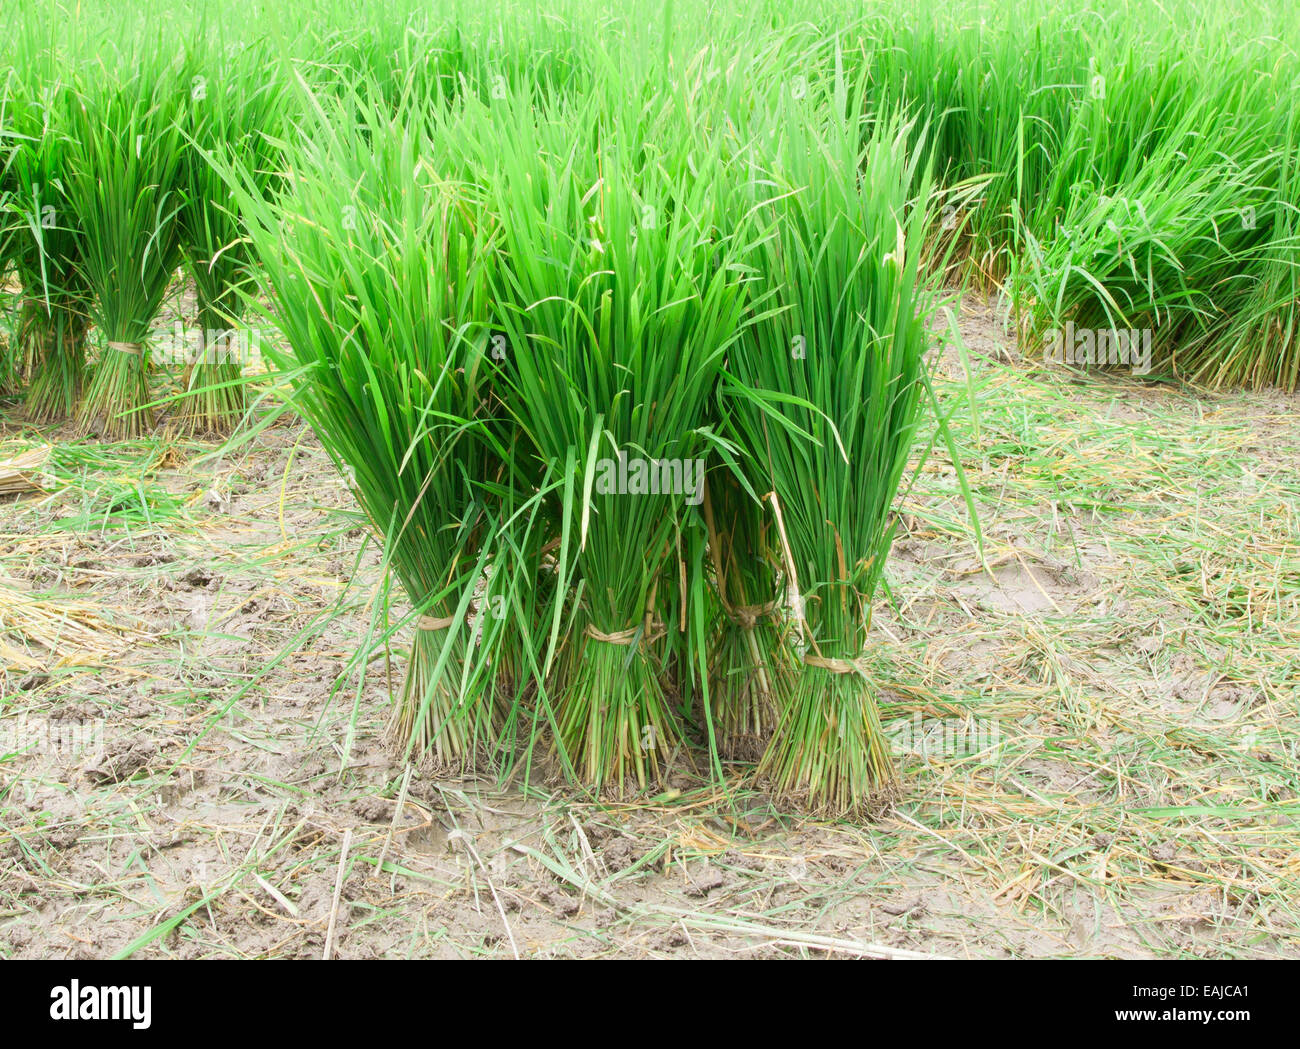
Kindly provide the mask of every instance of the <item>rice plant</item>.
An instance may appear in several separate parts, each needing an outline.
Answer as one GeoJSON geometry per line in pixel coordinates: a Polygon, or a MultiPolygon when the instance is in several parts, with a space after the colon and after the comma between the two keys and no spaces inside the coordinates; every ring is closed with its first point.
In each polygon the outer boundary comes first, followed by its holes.
{"type": "Polygon", "coordinates": [[[40,423],[70,417],[83,387],[90,290],[83,274],[80,229],[66,194],[69,141],[62,126],[72,98],[64,85],[21,79],[15,74],[9,78],[3,178],[6,197],[0,217],[7,243],[7,252],[22,290],[13,353],[15,378],[27,377],[25,404],[28,417],[40,423]]]}
{"type": "Polygon", "coordinates": [[[81,231],[81,264],[87,285],[94,294],[91,316],[104,344],[78,411],[79,424],[119,439],[146,433],[154,425],[149,393],[149,337],[152,325],[182,257],[177,220],[181,202],[179,187],[185,153],[177,116],[183,96],[180,61],[148,51],[136,56],[124,56],[80,73],[67,113],[66,131],[69,141],[65,185],[69,207],[81,231]]]}
{"type": "Polygon", "coordinates": [[[188,274],[194,282],[200,343],[197,358],[188,364],[183,377],[184,392],[175,419],[181,432],[217,434],[230,431],[246,411],[245,387],[241,380],[242,362],[232,348],[236,327],[244,313],[246,291],[253,291],[255,258],[250,241],[242,233],[233,194],[212,163],[213,156],[238,155],[250,188],[267,198],[274,190],[280,157],[273,145],[285,106],[285,85],[276,74],[276,62],[264,47],[236,47],[192,60],[189,80],[188,99],[180,117],[185,137],[180,183],[179,235],[188,274]]]}
{"type": "Polygon", "coordinates": [[[777,113],[770,177],[754,183],[773,230],[757,252],[757,266],[772,297],[729,356],[723,399],[742,451],[742,478],[770,512],[799,668],[759,767],[780,794],[821,812],[861,811],[889,793],[895,775],[866,666],[871,604],[892,539],[890,509],[915,433],[927,342],[925,324],[930,298],[918,269],[929,195],[928,179],[917,172],[919,151],[907,152],[908,127],[895,119],[860,129],[860,102],[841,84],[829,88],[823,107],[786,102],[777,113]]]}
{"type": "Polygon", "coordinates": [[[1220,385],[1275,386],[1293,392],[1300,383],[1300,240],[1300,77],[1286,93],[1286,102],[1278,107],[1268,140],[1273,148],[1254,194],[1238,196],[1227,223],[1256,230],[1252,246],[1242,254],[1239,277],[1220,284],[1220,303],[1225,317],[1224,330],[1210,339],[1194,340],[1178,348],[1181,371],[1194,381],[1220,385]]]}
{"type": "Polygon", "coordinates": [[[444,177],[433,168],[426,109],[412,103],[391,114],[381,93],[363,86],[341,98],[313,97],[290,152],[284,190],[273,201],[264,196],[237,161],[224,165],[254,249],[264,265],[257,278],[290,352],[271,351],[293,379],[296,405],[311,422],[386,545],[387,556],[417,616],[410,661],[391,727],[398,740],[447,770],[477,765],[490,756],[498,726],[486,656],[492,647],[472,604],[488,564],[495,501],[490,490],[509,469],[509,459],[496,437],[489,377],[487,292],[498,229],[475,188],[444,177]]]}
{"type": "Polygon", "coordinates": [[[1051,228],[1035,232],[1032,219],[1024,224],[1022,253],[1009,282],[1027,333],[1041,339],[1045,332],[1061,331],[1068,321],[1084,332],[1148,332],[1152,355],[1136,364],[1137,371],[1168,368],[1183,347],[1218,339],[1227,323],[1226,296],[1233,282],[1248,279],[1250,255],[1261,233],[1242,217],[1243,209],[1261,202],[1271,157],[1250,152],[1257,133],[1253,118],[1238,118],[1204,98],[1189,104],[1140,162],[1134,160],[1122,179],[1077,178],[1064,183],[1051,228]]]}
{"type": "Polygon", "coordinates": [[[503,262],[496,283],[505,349],[503,400],[548,484],[554,485],[559,589],[551,638],[560,640],[549,688],[558,724],[556,744],[581,781],[616,794],[655,783],[684,742],[684,730],[667,678],[669,634],[680,629],[680,618],[665,615],[678,579],[679,537],[688,498],[700,503],[711,434],[713,389],[723,356],[738,334],[743,311],[743,276],[730,264],[737,246],[724,224],[713,180],[724,178],[720,151],[692,150],[691,133],[672,99],[660,98],[643,110],[615,103],[600,113],[554,103],[537,118],[526,106],[492,110],[499,142],[513,145],[486,151],[484,161],[502,229],[503,262]],[[646,123],[653,125],[656,162],[637,168],[646,123]],[[693,154],[697,177],[685,177],[688,156],[693,154]]]}

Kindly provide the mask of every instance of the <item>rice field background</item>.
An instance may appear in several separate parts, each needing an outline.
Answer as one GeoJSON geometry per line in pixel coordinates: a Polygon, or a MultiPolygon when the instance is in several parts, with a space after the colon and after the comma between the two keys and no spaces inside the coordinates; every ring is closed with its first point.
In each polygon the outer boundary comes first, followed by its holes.
{"type": "Polygon", "coordinates": [[[0,267],[5,273],[0,379],[0,955],[25,957],[1274,957],[1300,954],[1297,762],[1300,545],[1298,536],[1297,19],[1284,3],[851,4],[838,0],[724,10],[686,1],[298,6],[278,3],[19,3],[0,57],[0,267]]]}

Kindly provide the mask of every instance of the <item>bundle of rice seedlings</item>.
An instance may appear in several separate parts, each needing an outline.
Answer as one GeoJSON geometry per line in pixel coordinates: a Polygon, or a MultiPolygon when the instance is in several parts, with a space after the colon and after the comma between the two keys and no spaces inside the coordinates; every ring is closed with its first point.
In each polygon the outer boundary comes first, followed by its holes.
{"type": "Polygon", "coordinates": [[[78,411],[79,424],[117,438],[132,438],[148,431],[153,425],[148,386],[149,360],[146,339],[181,259],[177,220],[180,203],[178,189],[185,148],[177,118],[182,96],[179,59],[169,61],[147,47],[139,54],[118,56],[110,65],[107,60],[80,75],[75,101],[68,106],[66,129],[69,140],[65,185],[68,203],[82,232],[82,271],[95,297],[90,314],[105,344],[78,411]]]}
{"type": "MultiPolygon", "coordinates": [[[[1112,188],[1084,177],[1069,183],[1048,228],[1035,230],[1026,220],[1021,231],[1023,248],[1007,284],[1020,310],[1022,331],[1045,344],[1048,354],[1069,364],[1125,366],[1140,374],[1167,368],[1187,346],[1218,341],[1228,323],[1232,288],[1243,280],[1262,231],[1241,219],[1242,208],[1262,200],[1270,157],[1255,149],[1259,121],[1244,105],[1241,115],[1210,97],[1193,100],[1148,155],[1131,162],[1131,170],[1112,188]]],[[[1250,84],[1236,89],[1245,99],[1254,93],[1250,84]]]]}
{"type": "Polygon", "coordinates": [[[29,377],[25,402],[28,417],[35,422],[52,422],[68,417],[74,409],[85,376],[85,346],[89,323],[85,299],[82,294],[69,293],[66,284],[60,288],[33,286],[33,294],[24,297],[19,314],[16,342],[25,352],[25,370],[29,377]]]}
{"type": "Polygon", "coordinates": [[[429,160],[440,152],[428,133],[429,111],[417,102],[403,103],[394,116],[380,90],[363,87],[342,97],[314,96],[286,151],[283,192],[268,200],[239,159],[219,164],[229,180],[255,253],[263,262],[258,279],[289,350],[268,349],[293,382],[296,406],[310,422],[385,544],[386,557],[418,616],[408,669],[391,725],[395,738],[442,769],[474,767],[490,758],[498,730],[489,663],[495,618],[477,614],[494,531],[494,485],[510,488],[510,458],[496,440],[488,377],[487,294],[497,229],[474,189],[442,176],[429,160]]]}
{"type": "Polygon", "coordinates": [[[845,110],[846,90],[839,85],[821,107],[783,105],[770,180],[755,180],[756,195],[768,182],[777,184],[759,211],[771,220],[771,233],[755,254],[771,299],[730,355],[723,393],[732,427],[745,454],[740,464],[749,489],[761,494],[772,521],[787,593],[786,606],[800,663],[759,768],[779,794],[819,812],[848,813],[867,807],[889,790],[894,774],[865,661],[872,599],[893,537],[890,510],[917,425],[930,297],[917,272],[930,184],[907,149],[908,127],[895,120],[863,131],[849,114],[861,112],[860,98],[845,110]],[[911,185],[922,187],[918,198],[908,199],[911,185]]]}
{"type": "Polygon", "coordinates": [[[68,141],[61,126],[71,102],[70,93],[58,83],[38,83],[40,77],[54,73],[37,62],[24,78],[10,77],[10,109],[5,141],[4,183],[8,194],[0,217],[8,242],[8,253],[22,289],[14,350],[15,364],[27,378],[25,405],[29,418],[38,422],[52,422],[72,414],[83,386],[90,291],[82,270],[80,230],[66,194],[68,141]]]}
{"type": "Polygon", "coordinates": [[[1265,189],[1257,203],[1239,197],[1239,213],[1226,217],[1229,223],[1254,227],[1260,232],[1256,246],[1243,256],[1237,278],[1225,280],[1222,301],[1228,319],[1222,336],[1185,345],[1178,352],[1185,372],[1192,380],[1217,385],[1277,386],[1293,392],[1300,383],[1300,137],[1300,79],[1292,78],[1283,103],[1277,107],[1277,126],[1272,137],[1274,151],[1262,180],[1265,189]]]}
{"type": "Polygon", "coordinates": [[[744,491],[730,470],[716,469],[710,473],[704,507],[714,591],[718,599],[708,647],[708,676],[713,722],[720,755],[736,761],[757,762],[785,706],[794,665],[787,641],[789,632],[782,613],[784,592],[777,568],[781,558],[770,513],[750,494],[744,491]]]}
{"type": "Polygon", "coordinates": [[[546,687],[556,718],[556,740],[562,759],[584,783],[613,794],[642,789],[659,778],[684,736],[667,675],[670,633],[681,628],[667,593],[679,589],[682,518],[702,501],[705,461],[710,445],[714,386],[723,355],[738,333],[743,311],[742,275],[730,265],[736,247],[724,233],[718,204],[719,152],[692,140],[695,131],[667,93],[647,101],[593,97],[581,105],[493,105],[496,148],[487,134],[484,164],[503,233],[503,262],[497,285],[505,347],[503,400],[555,495],[557,598],[545,631],[556,655],[546,687]],[[658,128],[649,147],[640,129],[648,121],[658,128]]]}
{"type": "Polygon", "coordinates": [[[244,292],[253,289],[252,271],[256,261],[250,241],[242,235],[233,195],[211,161],[215,155],[236,154],[251,181],[250,187],[266,198],[274,187],[279,153],[273,145],[284,108],[284,85],[275,72],[274,60],[264,47],[244,47],[218,63],[197,64],[189,80],[189,96],[182,120],[187,142],[181,172],[180,239],[187,269],[195,284],[200,341],[197,358],[187,364],[183,379],[185,392],[175,418],[180,431],[192,434],[227,433],[245,413],[246,399],[235,329],[245,310],[244,292]]]}

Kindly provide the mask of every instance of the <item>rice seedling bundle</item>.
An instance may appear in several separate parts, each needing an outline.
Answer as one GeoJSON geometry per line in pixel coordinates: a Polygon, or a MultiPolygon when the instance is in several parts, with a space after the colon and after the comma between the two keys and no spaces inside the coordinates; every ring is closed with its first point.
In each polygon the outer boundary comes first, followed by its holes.
{"type": "Polygon", "coordinates": [[[283,193],[265,198],[234,158],[224,166],[262,268],[258,277],[290,352],[270,351],[293,379],[296,404],[310,421],[385,543],[386,556],[418,616],[410,661],[391,729],[399,739],[447,770],[476,765],[491,753],[499,726],[486,662],[494,619],[475,615],[474,599],[485,574],[494,528],[492,486],[509,483],[510,460],[497,440],[488,376],[488,284],[497,230],[476,189],[443,176],[431,159],[439,152],[429,138],[429,108],[405,103],[394,117],[381,91],[362,88],[336,99],[314,95],[288,155],[283,193]]]}
{"type": "Polygon", "coordinates": [[[273,145],[286,103],[285,85],[276,72],[276,62],[264,47],[236,47],[209,51],[191,63],[188,94],[180,119],[185,135],[180,181],[179,236],[188,272],[195,284],[199,353],[184,371],[185,394],[177,412],[178,428],[187,433],[226,433],[244,415],[246,401],[235,329],[244,313],[245,292],[252,291],[255,258],[250,241],[243,235],[232,192],[211,161],[216,155],[238,154],[250,188],[266,198],[275,188],[280,151],[273,145]]]}
{"type": "Polygon", "coordinates": [[[704,509],[708,534],[709,566],[717,599],[709,629],[708,678],[713,724],[721,756],[734,760],[757,762],[789,700],[789,688],[797,666],[789,642],[790,629],[783,615],[785,589],[779,569],[781,551],[771,513],[752,494],[744,490],[731,470],[716,467],[709,475],[704,509]]]}
{"type": "Polygon", "coordinates": [[[149,352],[147,344],[152,325],[182,257],[177,220],[181,202],[179,188],[185,149],[177,118],[187,86],[182,83],[180,59],[169,60],[150,49],[139,55],[124,55],[80,73],[74,100],[67,106],[68,172],[64,180],[69,205],[82,232],[82,270],[95,298],[90,312],[104,344],[78,412],[79,424],[118,439],[146,433],[154,424],[149,402],[149,352]]]}
{"type": "Polygon", "coordinates": [[[1218,290],[1226,319],[1223,332],[1212,339],[1195,340],[1179,348],[1180,370],[1194,381],[1222,385],[1277,386],[1293,392],[1300,383],[1300,78],[1294,78],[1275,111],[1275,123],[1269,138],[1273,148],[1257,199],[1239,198],[1237,214],[1228,216],[1228,222],[1256,227],[1256,240],[1241,260],[1240,273],[1218,290]]]}
{"type": "Polygon", "coordinates": [[[742,477],[772,516],[799,667],[759,767],[780,794],[820,811],[842,813],[858,811],[888,792],[894,775],[866,665],[871,603],[893,537],[889,511],[916,431],[930,297],[917,271],[930,186],[916,171],[918,153],[907,152],[908,127],[897,121],[877,124],[864,134],[859,125],[860,94],[847,109],[848,92],[837,83],[820,108],[792,103],[780,107],[770,178],[754,182],[772,231],[757,252],[757,267],[771,293],[761,313],[729,355],[723,400],[743,455],[742,477]],[[909,200],[914,183],[922,193],[909,200]],[[769,181],[778,187],[762,196],[769,181]]]}
{"type": "Polygon", "coordinates": [[[28,380],[25,405],[29,418],[40,423],[71,416],[83,386],[90,291],[83,274],[80,229],[66,194],[67,161],[70,145],[62,126],[71,100],[70,92],[59,83],[35,84],[11,76],[3,174],[6,197],[0,216],[7,241],[7,252],[22,290],[14,350],[14,364],[28,380]]]}
{"type": "Polygon", "coordinates": [[[580,780],[614,794],[645,787],[658,779],[685,736],[667,671],[681,625],[684,515],[702,500],[706,456],[712,443],[714,385],[725,352],[738,335],[744,307],[743,276],[732,264],[736,243],[719,208],[720,152],[702,149],[671,99],[661,95],[643,108],[612,98],[599,111],[553,104],[537,116],[524,106],[491,110],[506,148],[491,150],[483,162],[502,229],[502,261],[497,283],[499,319],[506,341],[502,398],[554,496],[558,597],[545,630],[556,655],[545,687],[555,708],[557,748],[580,780]],[[654,161],[640,165],[645,122],[653,124],[654,161]]]}
{"type": "Polygon", "coordinates": [[[1081,177],[1064,182],[1051,228],[1037,233],[1026,224],[1023,253],[1009,282],[1022,311],[1022,323],[1039,337],[1070,322],[1080,331],[1139,332],[1151,349],[1150,360],[1138,362],[1138,370],[1165,365],[1183,346],[1219,339],[1229,316],[1224,307],[1233,283],[1244,279],[1260,230],[1242,218],[1244,206],[1261,200],[1271,158],[1250,148],[1259,131],[1254,117],[1236,116],[1203,98],[1190,103],[1171,127],[1161,130],[1145,158],[1129,161],[1129,170],[1109,181],[1081,177]]]}

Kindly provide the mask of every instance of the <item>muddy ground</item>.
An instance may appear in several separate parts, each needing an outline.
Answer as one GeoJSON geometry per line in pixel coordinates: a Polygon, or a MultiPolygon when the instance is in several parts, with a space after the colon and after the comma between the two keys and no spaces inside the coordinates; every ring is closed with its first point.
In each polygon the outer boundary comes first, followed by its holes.
{"type": "Polygon", "coordinates": [[[942,441],[899,506],[902,527],[875,615],[886,726],[899,744],[904,786],[898,805],[871,824],[813,821],[776,809],[758,785],[737,776],[728,793],[710,785],[618,806],[532,783],[436,779],[414,768],[399,811],[404,765],[382,739],[390,685],[400,679],[404,638],[388,650],[371,643],[384,614],[407,611],[380,583],[377,550],[312,432],[290,416],[233,451],[161,434],[149,441],[101,445],[4,418],[0,458],[52,441],[43,490],[0,505],[0,957],[321,957],[332,917],[336,957],[611,956],[1300,956],[1297,731],[1300,727],[1300,402],[1280,393],[1211,393],[1133,379],[1084,377],[1023,362],[991,303],[969,298],[952,316],[966,349],[945,351],[938,389],[945,406],[967,394],[950,425],[983,526],[983,565],[948,449],[942,441]]]}

